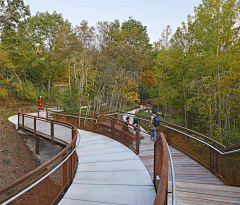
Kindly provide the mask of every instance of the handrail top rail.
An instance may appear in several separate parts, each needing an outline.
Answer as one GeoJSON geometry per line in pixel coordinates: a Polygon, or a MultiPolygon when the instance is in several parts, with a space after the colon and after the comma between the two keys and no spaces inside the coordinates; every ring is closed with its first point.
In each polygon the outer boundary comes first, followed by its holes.
{"type": "Polygon", "coordinates": [[[60,111],[49,110],[46,112],[52,113],[56,113],[67,114],[75,116],[81,116],[79,115],[89,117],[94,117],[94,115],[88,115],[75,113],[71,113],[60,111]]]}
{"type": "Polygon", "coordinates": [[[53,122],[54,124],[65,125],[67,126],[64,126],[69,128],[73,126],[72,124],[56,120],[52,119],[50,119],[42,117],[35,116],[27,114],[19,113],[19,115],[23,115],[29,118],[35,119],[33,118],[35,118],[41,121],[48,122],[53,122]]]}

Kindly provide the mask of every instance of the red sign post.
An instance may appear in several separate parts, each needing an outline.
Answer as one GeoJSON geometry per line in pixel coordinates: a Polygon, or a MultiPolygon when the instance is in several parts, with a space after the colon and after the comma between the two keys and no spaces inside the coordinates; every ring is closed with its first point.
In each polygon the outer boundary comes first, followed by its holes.
{"type": "Polygon", "coordinates": [[[42,95],[38,96],[40,97],[39,104],[39,110],[42,110],[42,95]]]}

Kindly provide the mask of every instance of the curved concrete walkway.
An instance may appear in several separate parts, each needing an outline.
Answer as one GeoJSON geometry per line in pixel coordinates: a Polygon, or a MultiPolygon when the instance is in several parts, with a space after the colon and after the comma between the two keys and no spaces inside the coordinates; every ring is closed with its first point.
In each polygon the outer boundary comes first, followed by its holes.
{"type": "MultiPolygon", "coordinates": [[[[129,149],[122,144],[112,139],[99,134],[94,133],[82,130],[78,130],[81,136],[80,143],[77,149],[77,154],[79,158],[79,162],[77,172],[72,184],[62,199],[59,203],[61,205],[79,205],[77,204],[86,205],[110,204],[129,205],[152,205],[154,202],[156,194],[152,180],[147,170],[138,156],[136,155],[129,149]]],[[[63,129],[60,125],[58,132],[54,132],[56,137],[59,137],[63,140],[68,142],[71,134],[67,129],[63,129]]],[[[36,129],[39,131],[49,132],[49,125],[45,122],[39,122],[36,129]]],[[[25,125],[31,127],[33,123],[33,119],[25,119],[25,125]]],[[[12,123],[17,124],[17,116],[13,116],[9,118],[12,123]]],[[[55,130],[57,131],[58,128],[56,124],[55,130]]]]}
{"type": "Polygon", "coordinates": [[[153,205],[156,195],[153,183],[149,174],[139,157],[135,155],[132,151],[120,143],[110,138],[87,131],[79,130],[81,137],[81,141],[79,147],[77,148],[77,152],[79,159],[79,163],[77,172],[72,184],[59,204],[62,205],[79,205],[77,204],[86,205],[110,204],[129,205],[153,205]]]}

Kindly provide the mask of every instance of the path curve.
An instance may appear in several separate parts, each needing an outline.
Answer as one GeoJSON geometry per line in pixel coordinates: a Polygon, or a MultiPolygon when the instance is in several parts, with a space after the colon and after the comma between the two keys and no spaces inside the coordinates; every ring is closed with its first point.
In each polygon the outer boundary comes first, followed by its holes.
{"type": "Polygon", "coordinates": [[[152,205],[154,202],[156,194],[152,180],[147,170],[137,155],[136,155],[129,149],[120,143],[112,139],[99,134],[94,133],[82,130],[79,130],[81,137],[81,141],[79,147],[77,148],[77,152],[79,159],[79,163],[76,176],[75,177],[72,184],[62,200],[60,201],[59,205],[79,205],[77,204],[86,205],[110,204],[129,205],[152,205]]]}
{"type": "MultiPolygon", "coordinates": [[[[149,173],[138,156],[134,154],[131,150],[122,144],[112,139],[102,135],[82,130],[77,130],[80,134],[81,138],[80,144],[77,148],[77,153],[79,160],[78,169],[72,184],[62,199],[59,203],[61,205],[100,205],[104,204],[135,205],[153,205],[156,195],[155,189],[149,173]]],[[[55,130],[55,137],[60,136],[60,139],[67,142],[70,142],[71,133],[59,131],[55,130]]],[[[49,125],[41,121],[37,126],[37,130],[44,130],[44,134],[49,132],[49,125]]],[[[29,119],[25,119],[25,125],[29,127],[33,126],[33,120],[29,119]]],[[[17,116],[13,116],[8,119],[17,126],[17,116]]],[[[56,130],[58,127],[56,124],[55,126],[56,130]]]]}

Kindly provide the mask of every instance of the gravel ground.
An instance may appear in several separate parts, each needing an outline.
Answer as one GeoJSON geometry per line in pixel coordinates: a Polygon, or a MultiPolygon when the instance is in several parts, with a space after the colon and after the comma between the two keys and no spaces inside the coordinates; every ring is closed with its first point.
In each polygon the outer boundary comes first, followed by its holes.
{"type": "MultiPolygon", "coordinates": [[[[62,149],[62,148],[56,145],[52,145],[52,144],[41,139],[39,139],[39,154],[35,154],[36,158],[40,161],[41,165],[45,163],[45,162],[49,160],[59,153],[62,149]]],[[[23,140],[27,143],[26,144],[33,153],[35,153],[36,139],[31,135],[26,135],[25,139],[23,140]]]]}

